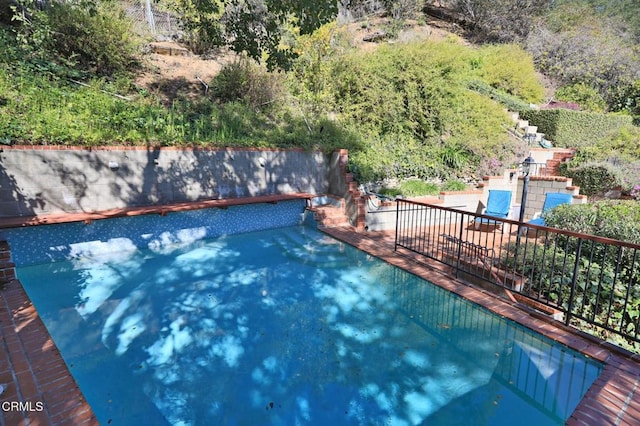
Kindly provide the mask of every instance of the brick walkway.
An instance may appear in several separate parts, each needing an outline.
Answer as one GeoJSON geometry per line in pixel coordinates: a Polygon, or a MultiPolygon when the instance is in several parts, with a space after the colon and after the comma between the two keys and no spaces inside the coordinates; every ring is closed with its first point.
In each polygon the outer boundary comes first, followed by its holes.
{"type": "Polygon", "coordinates": [[[0,329],[2,333],[0,344],[0,382],[7,387],[0,397],[0,421],[6,426],[31,425],[98,425],[97,420],[60,355],[56,347],[19,281],[14,280],[5,285],[1,291],[0,310],[0,329]]]}

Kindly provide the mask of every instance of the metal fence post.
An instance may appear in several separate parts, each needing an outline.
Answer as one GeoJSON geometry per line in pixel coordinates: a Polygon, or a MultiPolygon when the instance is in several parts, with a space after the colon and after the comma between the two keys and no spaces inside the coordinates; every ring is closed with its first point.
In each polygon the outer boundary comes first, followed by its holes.
{"type": "Polygon", "coordinates": [[[394,251],[397,251],[398,243],[398,238],[400,223],[400,206],[401,200],[396,200],[396,221],[395,238],[394,251]]]}
{"type": "Polygon", "coordinates": [[[578,237],[578,246],[576,252],[576,259],[574,265],[572,276],[571,287],[568,303],[567,313],[566,314],[565,323],[567,326],[570,325],[570,321],[572,314],[573,307],[574,303],[575,291],[579,269],[579,265],[581,260],[581,252],[583,239],[578,237]]]}

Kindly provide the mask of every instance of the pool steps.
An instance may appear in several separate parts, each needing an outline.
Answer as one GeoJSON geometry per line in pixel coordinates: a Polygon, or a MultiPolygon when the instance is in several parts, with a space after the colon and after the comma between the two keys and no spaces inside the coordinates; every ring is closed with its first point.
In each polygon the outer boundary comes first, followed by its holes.
{"type": "Polygon", "coordinates": [[[275,242],[280,248],[285,256],[299,262],[316,267],[346,267],[350,265],[350,260],[341,257],[337,258],[333,255],[335,242],[334,240],[320,241],[307,239],[303,236],[292,233],[286,233],[275,238],[275,242]]]}
{"type": "Polygon", "coordinates": [[[344,199],[335,197],[328,195],[322,195],[313,198],[311,204],[310,210],[314,212],[314,216],[320,228],[324,228],[340,226],[349,226],[349,221],[345,211],[345,204],[344,199]]]}

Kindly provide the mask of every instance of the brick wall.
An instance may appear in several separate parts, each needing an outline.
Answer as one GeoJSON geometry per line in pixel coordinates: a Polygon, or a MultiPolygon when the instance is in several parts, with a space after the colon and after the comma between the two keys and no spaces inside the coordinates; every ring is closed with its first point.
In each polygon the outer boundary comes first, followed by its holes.
{"type": "Polygon", "coordinates": [[[4,284],[10,282],[16,278],[15,271],[15,265],[12,263],[10,249],[8,243],[5,241],[0,241],[0,284],[4,284]]]}

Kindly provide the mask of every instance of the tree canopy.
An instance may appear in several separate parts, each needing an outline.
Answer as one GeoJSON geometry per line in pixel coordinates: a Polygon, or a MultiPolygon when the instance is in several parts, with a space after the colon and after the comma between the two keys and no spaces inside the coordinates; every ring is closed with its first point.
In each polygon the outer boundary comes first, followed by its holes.
{"type": "Polygon", "coordinates": [[[191,37],[192,47],[205,49],[212,46],[227,45],[237,52],[243,52],[257,61],[266,61],[267,66],[271,69],[279,68],[288,69],[296,55],[291,42],[291,34],[310,34],[322,25],[335,19],[338,12],[337,1],[326,0],[172,0],[171,7],[180,13],[184,25],[191,37]]]}

